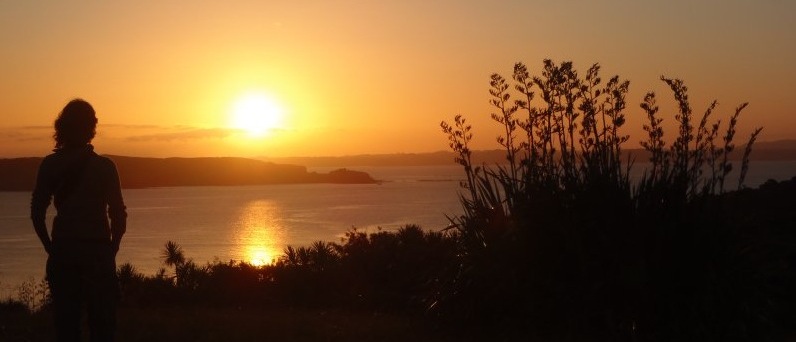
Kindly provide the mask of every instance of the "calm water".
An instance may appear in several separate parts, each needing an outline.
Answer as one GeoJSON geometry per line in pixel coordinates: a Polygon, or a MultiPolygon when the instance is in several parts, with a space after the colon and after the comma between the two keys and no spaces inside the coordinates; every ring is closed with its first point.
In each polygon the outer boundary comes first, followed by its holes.
{"type": "MultiPolygon", "coordinates": [[[[183,246],[186,256],[201,264],[214,260],[243,260],[257,264],[266,263],[279,256],[286,245],[308,245],[316,240],[337,241],[351,228],[392,230],[409,223],[419,224],[426,229],[442,229],[448,224],[445,214],[460,213],[457,195],[460,170],[455,167],[392,167],[388,168],[366,168],[375,178],[385,180],[383,184],[353,185],[319,184],[224,187],[184,187],[123,190],[128,210],[128,230],[117,258],[117,263],[130,262],[146,274],[155,273],[162,265],[160,254],[166,240],[173,240],[183,246]]],[[[0,192],[0,294],[8,294],[15,286],[31,277],[41,278],[46,257],[29,221],[29,192],[0,192]]]]}
{"type": "MultiPolygon", "coordinates": [[[[461,211],[457,200],[458,182],[462,172],[455,166],[435,166],[431,167],[376,167],[354,168],[368,172],[376,178],[387,181],[378,185],[345,185],[323,184],[226,187],[183,187],[123,190],[129,214],[127,233],[117,259],[119,263],[130,262],[146,274],[155,273],[162,265],[160,254],[166,240],[173,240],[183,246],[186,256],[200,264],[215,260],[243,260],[257,264],[267,263],[279,256],[286,245],[307,245],[317,240],[339,241],[345,232],[353,227],[370,230],[378,228],[392,230],[409,223],[416,223],[427,229],[440,230],[448,224],[445,214],[455,215],[461,211]]],[[[17,284],[32,277],[40,279],[43,273],[45,255],[28,220],[29,192],[0,192],[0,296],[11,294],[17,284]]],[[[757,161],[752,164],[746,184],[754,188],[769,178],[784,180],[796,175],[796,161],[757,161]]],[[[317,167],[311,171],[329,171],[317,167]]],[[[738,180],[729,180],[730,185],[738,180]]]]}

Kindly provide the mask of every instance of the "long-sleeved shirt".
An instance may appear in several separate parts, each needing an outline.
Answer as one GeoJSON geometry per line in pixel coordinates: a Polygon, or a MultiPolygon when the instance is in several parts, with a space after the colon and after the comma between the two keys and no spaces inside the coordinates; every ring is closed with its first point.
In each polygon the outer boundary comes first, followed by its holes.
{"type": "Polygon", "coordinates": [[[120,241],[126,229],[126,208],[123,200],[119,178],[115,164],[109,159],[96,154],[90,144],[82,148],[60,149],[44,158],[39,168],[37,179],[31,202],[31,218],[36,229],[46,228],[45,217],[52,198],[57,212],[53,224],[51,233],[53,241],[64,240],[93,240],[120,241]]]}

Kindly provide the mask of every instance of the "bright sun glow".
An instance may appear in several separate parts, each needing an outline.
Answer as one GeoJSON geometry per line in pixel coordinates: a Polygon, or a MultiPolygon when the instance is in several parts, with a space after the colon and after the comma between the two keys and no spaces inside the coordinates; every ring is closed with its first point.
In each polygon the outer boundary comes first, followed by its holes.
{"type": "Polygon", "coordinates": [[[234,104],[232,110],[231,127],[242,130],[254,137],[260,137],[265,135],[274,129],[281,128],[284,112],[280,105],[271,98],[263,94],[257,93],[250,93],[239,98],[234,104]]]}
{"type": "Polygon", "coordinates": [[[247,251],[248,257],[248,261],[251,265],[256,266],[262,266],[270,264],[274,261],[276,255],[272,255],[271,251],[270,251],[263,247],[259,246],[255,246],[247,251]]]}

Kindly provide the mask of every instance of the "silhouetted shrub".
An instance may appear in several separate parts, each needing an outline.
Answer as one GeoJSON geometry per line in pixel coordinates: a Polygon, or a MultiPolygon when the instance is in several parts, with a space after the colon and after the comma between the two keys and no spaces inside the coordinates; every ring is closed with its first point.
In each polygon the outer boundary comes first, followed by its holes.
{"type": "Polygon", "coordinates": [[[346,279],[349,295],[359,299],[364,304],[375,307],[406,310],[411,309],[418,310],[429,306],[433,294],[438,288],[440,283],[455,261],[456,245],[447,233],[424,231],[417,225],[407,225],[394,232],[383,231],[367,234],[354,230],[347,232],[345,242],[338,247],[344,279],[346,279]]]}
{"type": "Polygon", "coordinates": [[[8,303],[13,306],[16,303],[23,303],[30,312],[36,312],[44,309],[50,306],[52,302],[51,294],[49,289],[48,282],[43,278],[37,281],[35,278],[30,278],[17,286],[17,297],[13,300],[9,300],[8,303]]]}
{"type": "Polygon", "coordinates": [[[456,243],[448,233],[425,231],[415,225],[407,225],[394,232],[380,231],[368,234],[354,229],[348,232],[342,243],[315,242],[311,246],[287,247],[283,256],[273,265],[256,266],[243,262],[213,262],[201,267],[186,258],[180,246],[173,242],[167,242],[163,255],[164,263],[175,267],[175,275],[171,278],[164,269],[154,276],[145,276],[137,272],[131,264],[120,265],[118,272],[122,293],[123,305],[161,306],[166,305],[209,305],[214,306],[340,308],[421,313],[428,307],[444,276],[455,264],[456,243]]]}
{"type": "Polygon", "coordinates": [[[14,313],[27,313],[30,309],[26,303],[18,299],[4,299],[0,301],[0,312],[9,313],[7,312],[14,313]]]}

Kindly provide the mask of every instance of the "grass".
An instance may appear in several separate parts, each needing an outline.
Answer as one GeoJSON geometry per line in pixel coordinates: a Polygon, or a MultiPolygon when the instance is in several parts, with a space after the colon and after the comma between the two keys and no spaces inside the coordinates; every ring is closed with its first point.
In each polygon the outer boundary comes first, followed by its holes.
{"type": "MultiPolygon", "coordinates": [[[[422,318],[402,315],[333,310],[293,309],[253,309],[190,307],[158,307],[152,308],[119,308],[118,315],[117,341],[130,341],[263,341],[267,340],[292,341],[459,341],[463,339],[444,333],[422,318]]],[[[24,310],[1,310],[0,315],[0,341],[52,341],[54,334],[49,312],[45,310],[31,314],[24,310]]]]}

